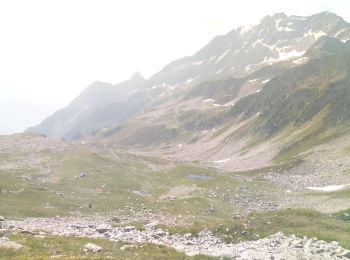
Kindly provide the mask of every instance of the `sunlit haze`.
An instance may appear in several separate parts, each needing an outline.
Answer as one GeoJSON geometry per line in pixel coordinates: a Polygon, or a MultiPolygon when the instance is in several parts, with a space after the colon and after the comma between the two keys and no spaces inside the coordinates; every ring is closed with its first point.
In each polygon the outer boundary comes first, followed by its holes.
{"type": "Polygon", "coordinates": [[[217,34],[224,34],[237,27],[247,24],[256,24],[264,15],[279,12],[284,12],[289,15],[310,15],[326,10],[337,14],[350,22],[350,1],[340,0],[281,1],[277,0],[255,1],[247,0],[243,1],[221,0],[213,1],[193,0],[163,1],[151,0],[147,1],[69,0],[52,1],[44,0],[20,1],[16,0],[8,1],[2,0],[0,4],[0,127],[0,134],[17,132],[38,123],[58,109],[65,106],[89,84],[97,80],[115,83],[128,79],[135,71],[139,71],[147,78],[171,61],[180,57],[193,54],[217,34]]]}

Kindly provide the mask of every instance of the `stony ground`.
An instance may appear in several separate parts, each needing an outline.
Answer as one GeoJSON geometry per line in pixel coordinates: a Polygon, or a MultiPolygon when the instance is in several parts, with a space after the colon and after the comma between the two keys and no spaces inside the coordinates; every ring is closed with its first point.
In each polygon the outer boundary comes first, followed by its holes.
{"type": "MultiPolygon", "coordinates": [[[[234,259],[350,259],[350,250],[343,249],[336,241],[329,243],[313,238],[290,236],[286,236],[281,233],[277,233],[266,238],[253,241],[240,242],[235,244],[229,243],[225,243],[221,238],[217,237],[210,231],[205,229],[200,231],[196,237],[189,233],[185,234],[169,234],[169,232],[157,227],[157,223],[151,223],[145,224],[141,230],[133,226],[115,226],[119,219],[109,217],[91,218],[93,217],[79,218],[65,218],[58,217],[54,218],[30,218],[20,221],[3,221],[2,224],[3,231],[14,233],[18,232],[32,235],[36,237],[44,238],[48,235],[52,235],[68,237],[85,237],[95,239],[106,239],[112,241],[122,241],[130,244],[123,247],[137,247],[146,243],[151,243],[168,246],[185,253],[188,255],[194,255],[201,254],[219,257],[228,257],[234,259]]],[[[5,237],[0,239],[0,248],[13,248],[19,250],[23,247],[19,244],[10,240],[5,237]]],[[[87,250],[99,252],[103,248],[90,242],[85,246],[87,250]]]]}

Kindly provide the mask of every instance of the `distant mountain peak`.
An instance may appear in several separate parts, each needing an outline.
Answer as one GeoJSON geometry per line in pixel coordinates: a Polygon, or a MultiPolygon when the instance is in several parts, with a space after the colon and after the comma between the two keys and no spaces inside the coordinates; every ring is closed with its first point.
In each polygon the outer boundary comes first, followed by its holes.
{"type": "Polygon", "coordinates": [[[130,80],[131,80],[135,81],[133,80],[138,80],[145,81],[145,79],[142,74],[138,71],[137,71],[131,76],[130,80]]]}
{"type": "Polygon", "coordinates": [[[283,12],[278,12],[280,13],[275,13],[272,17],[276,19],[284,19],[289,17],[283,12]]]}

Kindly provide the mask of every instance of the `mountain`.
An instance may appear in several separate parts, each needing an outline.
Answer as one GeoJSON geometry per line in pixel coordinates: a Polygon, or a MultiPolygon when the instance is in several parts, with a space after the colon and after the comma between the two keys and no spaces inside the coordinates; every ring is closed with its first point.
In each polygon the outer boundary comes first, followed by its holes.
{"type": "Polygon", "coordinates": [[[44,121],[35,131],[53,137],[63,137],[70,140],[82,138],[91,143],[121,147],[146,148],[155,153],[166,154],[184,160],[197,160],[207,164],[229,169],[242,170],[268,166],[273,162],[292,158],[299,153],[341,135],[346,129],[349,119],[349,65],[350,25],[337,15],[327,12],[308,17],[288,16],[282,13],[264,17],[258,25],[243,27],[233,30],[225,35],[216,37],[193,56],[183,58],[170,63],[148,80],[141,80],[142,84],[127,95],[117,92],[124,88],[125,83],[112,87],[98,85],[92,88],[101,93],[109,93],[104,89],[115,89],[115,96],[109,94],[99,97],[97,102],[83,98],[91,87],[86,90],[67,108],[44,121]],[[92,108],[82,111],[84,106],[92,108]]]}
{"type": "Polygon", "coordinates": [[[337,38],[344,42],[350,38],[350,26],[343,19],[334,14],[325,12],[308,17],[292,16],[288,16],[283,13],[279,13],[272,16],[267,16],[262,19],[258,25],[241,27],[233,30],[225,35],[218,36],[203,48],[192,56],[183,58],[173,62],[168,65],[161,71],[153,76],[150,80],[154,85],[159,84],[178,85],[188,81],[227,76],[241,77],[269,64],[289,59],[293,57],[302,56],[309,47],[321,36],[326,35],[337,38]]]}
{"type": "Polygon", "coordinates": [[[39,125],[32,128],[28,129],[29,132],[45,134],[46,136],[54,138],[62,138],[68,140],[73,140],[81,138],[103,128],[111,125],[131,116],[140,109],[148,102],[148,98],[140,96],[134,98],[137,92],[141,90],[145,85],[146,81],[138,71],[128,80],[116,85],[97,81],[88,86],[77,98],[73,100],[69,106],[58,111],[54,114],[46,119],[39,125]]]}

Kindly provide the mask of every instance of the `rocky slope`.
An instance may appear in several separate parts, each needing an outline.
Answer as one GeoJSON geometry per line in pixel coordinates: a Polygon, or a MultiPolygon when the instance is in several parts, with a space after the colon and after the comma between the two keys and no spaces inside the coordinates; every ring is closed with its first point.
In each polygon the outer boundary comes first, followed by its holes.
{"type": "MultiPolygon", "coordinates": [[[[281,233],[277,233],[268,237],[254,241],[249,241],[233,244],[224,242],[221,238],[217,237],[209,230],[202,230],[196,237],[189,233],[185,234],[173,234],[156,227],[156,223],[150,223],[145,225],[143,230],[138,230],[133,226],[113,227],[114,220],[107,218],[62,218],[58,217],[50,219],[46,218],[28,219],[21,221],[7,221],[3,226],[4,229],[12,232],[20,232],[43,238],[48,234],[70,237],[70,236],[106,239],[113,241],[123,241],[131,244],[123,246],[124,250],[129,247],[137,247],[147,243],[152,243],[172,247],[189,255],[201,254],[219,257],[226,257],[232,259],[323,259],[350,259],[350,251],[343,248],[335,241],[328,243],[324,241],[305,237],[301,238],[294,236],[286,236],[281,233]]],[[[21,245],[4,239],[0,239],[0,246],[14,246],[21,249],[21,245]]],[[[85,247],[98,253],[103,248],[90,243],[85,247]]]]}
{"type": "MultiPolygon", "coordinates": [[[[307,86],[321,84],[315,78],[329,67],[321,65],[318,60],[310,61],[314,57],[328,56],[325,52],[310,51],[310,47],[317,50],[315,43],[324,35],[338,40],[339,52],[330,54],[339,55],[335,57],[322,59],[331,66],[345,47],[343,43],[350,39],[350,26],[341,18],[331,13],[325,12],[308,17],[288,16],[282,13],[264,17],[258,25],[239,28],[216,38],[192,56],[183,58],[171,63],[146,81],[137,77],[117,86],[99,83],[88,88],[68,107],[58,112],[30,131],[41,133],[51,137],[73,140],[85,137],[102,128],[109,128],[100,133],[108,141],[127,146],[139,145],[146,146],[164,144],[180,140],[189,141],[201,137],[200,133],[206,133],[221,126],[231,124],[234,118],[243,122],[237,115],[243,115],[243,119],[251,118],[258,113],[265,112],[262,116],[275,118],[279,107],[275,106],[269,110],[265,108],[266,104],[274,105],[270,100],[276,96],[282,104],[286,101],[280,99],[283,95],[290,98],[290,102],[296,103],[300,101],[299,95],[314,98],[319,94],[307,86]],[[294,88],[291,94],[290,87],[294,88]]],[[[321,106],[307,106],[286,117],[286,113],[280,115],[284,120],[277,119],[272,123],[267,120],[261,127],[270,132],[276,132],[285,126],[289,116],[293,117],[305,110],[313,110],[307,114],[308,119],[321,110],[321,106]]],[[[322,78],[329,82],[344,80],[340,62],[333,70],[322,78]]],[[[318,43],[324,49],[332,43],[324,44],[318,43]]]]}

